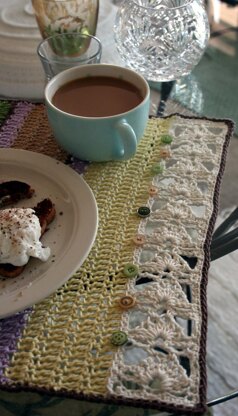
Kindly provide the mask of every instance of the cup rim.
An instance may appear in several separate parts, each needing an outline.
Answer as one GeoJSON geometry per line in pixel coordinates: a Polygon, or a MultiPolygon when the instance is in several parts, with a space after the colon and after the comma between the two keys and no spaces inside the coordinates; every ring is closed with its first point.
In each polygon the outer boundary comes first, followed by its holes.
{"type": "MultiPolygon", "coordinates": [[[[102,44],[99,38],[93,35],[80,33],[68,33],[71,35],[76,36],[80,36],[85,38],[89,38],[92,40],[96,41],[96,42],[98,46],[98,50],[94,53],[88,57],[80,60],[79,58],[75,59],[75,62],[82,62],[94,59],[97,55],[101,56],[102,50],[102,44]]],[[[41,47],[48,41],[53,38],[62,37],[60,36],[65,36],[65,33],[61,34],[58,34],[50,36],[44,39],[38,44],[37,49],[37,53],[40,59],[47,63],[49,62],[49,59],[48,59],[42,54],[41,47]]],[[[60,63],[64,62],[64,61],[61,56],[61,59],[57,58],[57,54],[55,57],[51,59],[51,62],[56,63],[60,63]]]]}
{"type": "MultiPolygon", "coordinates": [[[[146,100],[150,98],[150,87],[146,79],[142,75],[138,73],[134,70],[121,66],[117,65],[98,63],[100,64],[95,64],[81,65],[77,67],[73,67],[63,71],[54,76],[48,83],[45,88],[44,95],[45,99],[49,106],[63,114],[73,118],[78,118],[88,120],[88,119],[97,120],[109,119],[116,118],[120,116],[123,116],[133,111],[144,104],[146,100]],[[139,78],[145,87],[146,91],[145,95],[142,101],[136,106],[126,112],[120,113],[114,115],[101,117],[89,116],[88,117],[79,115],[71,114],[64,111],[60,109],[54,105],[49,97],[48,98],[49,91],[56,81],[57,83],[57,79],[70,73],[76,72],[82,68],[86,67],[90,69],[93,67],[103,67],[110,68],[117,68],[121,71],[123,71],[131,73],[138,78],[139,78]]],[[[78,77],[76,76],[70,80],[61,84],[63,85],[68,82],[74,81],[78,77]]]]}

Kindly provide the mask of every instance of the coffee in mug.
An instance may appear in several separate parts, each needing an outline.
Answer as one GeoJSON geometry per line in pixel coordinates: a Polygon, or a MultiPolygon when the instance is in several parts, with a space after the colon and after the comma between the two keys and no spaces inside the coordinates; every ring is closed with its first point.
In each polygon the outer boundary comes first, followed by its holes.
{"type": "Polygon", "coordinates": [[[45,89],[45,97],[48,119],[53,131],[54,136],[59,145],[70,154],[82,160],[95,161],[126,160],[134,156],[139,141],[143,135],[148,119],[150,100],[150,90],[147,81],[133,70],[118,66],[106,64],[90,64],[69,69],[57,74],[47,85],[45,89]]]}
{"type": "Polygon", "coordinates": [[[111,77],[101,76],[95,76],[93,77],[80,78],[69,82],[59,88],[53,96],[52,102],[56,107],[65,112],[71,114],[86,117],[106,117],[124,113],[132,109],[138,105],[144,100],[139,88],[125,80],[111,77]]]}

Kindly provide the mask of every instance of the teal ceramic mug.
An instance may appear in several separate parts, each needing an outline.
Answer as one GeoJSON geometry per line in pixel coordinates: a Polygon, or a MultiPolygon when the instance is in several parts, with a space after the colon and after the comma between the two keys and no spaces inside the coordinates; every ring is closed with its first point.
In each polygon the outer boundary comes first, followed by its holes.
{"type": "MultiPolygon", "coordinates": [[[[45,89],[45,99],[48,119],[53,131],[54,136],[59,145],[70,154],[79,158],[82,160],[93,161],[127,160],[134,156],[136,152],[138,143],[143,135],[148,120],[150,100],[150,91],[148,83],[143,77],[132,70],[119,66],[104,64],[91,64],[78,67],[71,68],[56,75],[47,85],[45,89]],[[141,98],[139,103],[127,111],[112,115],[102,116],[86,116],[76,115],[58,108],[53,102],[56,92],[62,87],[70,82],[83,78],[87,78],[91,80],[96,77],[108,77],[126,81],[139,91],[141,98]]],[[[103,107],[106,99],[103,95],[100,101],[103,107]]],[[[80,88],[78,99],[80,100],[80,88]]]]}

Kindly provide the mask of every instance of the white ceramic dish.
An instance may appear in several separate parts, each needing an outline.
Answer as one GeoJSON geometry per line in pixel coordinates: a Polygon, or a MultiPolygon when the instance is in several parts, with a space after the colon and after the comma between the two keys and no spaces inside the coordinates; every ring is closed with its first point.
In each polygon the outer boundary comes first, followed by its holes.
{"type": "Polygon", "coordinates": [[[42,242],[51,248],[51,258],[46,262],[31,258],[22,274],[16,278],[10,279],[0,278],[0,318],[6,317],[40,301],[52,293],[70,278],[73,274],[82,264],[88,255],[96,237],[98,221],[97,205],[93,193],[82,177],[71,168],[56,160],[38,153],[15,149],[0,149],[0,178],[1,182],[9,180],[18,180],[26,182],[35,189],[35,194],[32,198],[18,202],[17,206],[32,207],[45,198],[50,198],[56,206],[56,218],[50,225],[48,231],[42,236],[42,242]]]}

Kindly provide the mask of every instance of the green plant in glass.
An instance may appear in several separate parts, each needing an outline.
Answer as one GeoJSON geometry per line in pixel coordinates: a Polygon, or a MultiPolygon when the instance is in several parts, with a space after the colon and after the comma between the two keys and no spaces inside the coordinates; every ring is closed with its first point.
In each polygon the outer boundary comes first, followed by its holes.
{"type": "Polygon", "coordinates": [[[80,33],[83,34],[89,34],[89,30],[82,19],[78,18],[74,18],[73,20],[69,17],[64,19],[61,23],[60,19],[56,22],[54,22],[45,27],[45,37],[52,37],[50,44],[52,48],[57,55],[64,56],[70,56],[77,55],[81,54],[85,52],[89,46],[89,41],[90,40],[75,36],[80,33]],[[66,35],[58,37],[54,35],[66,35]]]}

